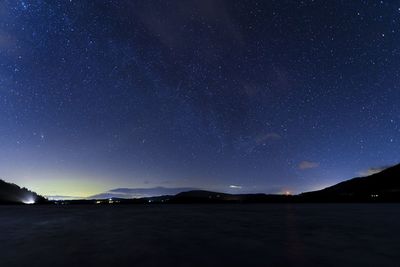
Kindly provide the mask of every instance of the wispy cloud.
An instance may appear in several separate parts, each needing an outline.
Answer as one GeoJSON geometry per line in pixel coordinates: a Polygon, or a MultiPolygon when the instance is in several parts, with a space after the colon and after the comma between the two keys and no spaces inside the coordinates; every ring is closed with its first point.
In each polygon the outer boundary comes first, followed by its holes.
{"type": "Polygon", "coordinates": [[[45,195],[46,198],[50,200],[75,200],[84,199],[84,197],[72,196],[56,195],[45,195]]]}
{"type": "Polygon", "coordinates": [[[310,161],[303,161],[299,163],[298,167],[300,170],[313,169],[319,167],[319,163],[310,161]]]}
{"type": "Polygon", "coordinates": [[[381,166],[377,167],[373,167],[369,168],[366,170],[365,170],[358,172],[358,175],[363,176],[369,176],[380,172],[390,167],[391,166],[381,166]]]}

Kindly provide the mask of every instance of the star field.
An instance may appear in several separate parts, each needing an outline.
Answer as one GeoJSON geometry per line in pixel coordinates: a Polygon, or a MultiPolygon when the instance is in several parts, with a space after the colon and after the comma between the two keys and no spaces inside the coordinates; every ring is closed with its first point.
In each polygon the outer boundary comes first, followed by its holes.
{"type": "Polygon", "coordinates": [[[119,187],[192,187],[229,192],[265,192],[269,193],[298,192],[320,188],[358,175],[371,169],[400,162],[400,46],[400,3],[395,1],[179,1],[7,1],[0,2],[0,177],[30,188],[42,194],[84,196],[119,187]]]}

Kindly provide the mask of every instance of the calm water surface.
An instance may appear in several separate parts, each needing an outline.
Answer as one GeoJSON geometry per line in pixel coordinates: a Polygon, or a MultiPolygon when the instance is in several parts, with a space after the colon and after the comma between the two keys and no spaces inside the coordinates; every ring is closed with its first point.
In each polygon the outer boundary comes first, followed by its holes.
{"type": "Polygon", "coordinates": [[[255,266],[400,266],[400,204],[256,204],[254,205],[144,205],[110,206],[0,206],[0,266],[255,266]]]}

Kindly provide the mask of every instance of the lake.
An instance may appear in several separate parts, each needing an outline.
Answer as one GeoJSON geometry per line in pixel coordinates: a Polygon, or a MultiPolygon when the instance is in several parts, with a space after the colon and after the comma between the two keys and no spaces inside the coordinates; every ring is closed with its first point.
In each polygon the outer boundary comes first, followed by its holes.
{"type": "Polygon", "coordinates": [[[172,205],[140,205],[44,206],[0,206],[0,266],[8,266],[187,266],[397,266],[400,262],[400,204],[255,204],[241,205],[237,204],[209,205],[172,205]]]}

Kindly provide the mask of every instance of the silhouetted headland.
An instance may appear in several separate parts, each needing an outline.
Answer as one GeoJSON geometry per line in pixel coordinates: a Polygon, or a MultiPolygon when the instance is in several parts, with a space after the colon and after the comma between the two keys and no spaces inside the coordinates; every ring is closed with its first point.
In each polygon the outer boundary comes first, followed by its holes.
{"type": "Polygon", "coordinates": [[[36,193],[29,190],[25,188],[22,188],[15,184],[9,183],[6,182],[0,179],[0,204],[30,204],[45,203],[48,201],[43,197],[41,196],[36,193]]]}
{"type": "Polygon", "coordinates": [[[392,166],[378,173],[365,177],[358,177],[337,184],[318,191],[304,193],[299,195],[302,201],[308,201],[349,202],[400,202],[400,164],[392,166]]]}

